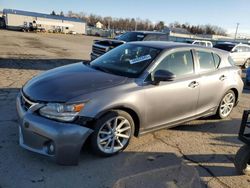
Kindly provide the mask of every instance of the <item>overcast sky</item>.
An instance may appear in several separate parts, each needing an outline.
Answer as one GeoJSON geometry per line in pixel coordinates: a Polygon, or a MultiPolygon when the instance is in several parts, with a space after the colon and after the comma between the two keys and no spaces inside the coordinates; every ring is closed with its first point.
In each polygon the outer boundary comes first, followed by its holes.
{"type": "Polygon", "coordinates": [[[54,9],[58,14],[61,10],[66,13],[70,10],[74,12],[84,12],[88,14],[92,13],[103,16],[124,17],[132,17],[144,19],[148,19],[154,22],[163,21],[167,24],[177,21],[183,23],[187,22],[191,24],[210,24],[220,26],[227,30],[230,33],[235,33],[236,23],[240,22],[239,31],[241,33],[246,33],[250,34],[250,0],[104,0],[32,0],[0,0],[0,9],[7,8],[47,13],[51,13],[54,9]]]}

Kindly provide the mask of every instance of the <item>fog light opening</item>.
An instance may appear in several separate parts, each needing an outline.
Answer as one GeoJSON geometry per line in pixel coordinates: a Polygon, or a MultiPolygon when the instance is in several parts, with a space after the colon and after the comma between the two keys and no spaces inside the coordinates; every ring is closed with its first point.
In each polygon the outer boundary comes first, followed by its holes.
{"type": "Polygon", "coordinates": [[[53,142],[49,142],[47,145],[47,152],[49,155],[53,155],[55,152],[55,146],[53,142]]]}

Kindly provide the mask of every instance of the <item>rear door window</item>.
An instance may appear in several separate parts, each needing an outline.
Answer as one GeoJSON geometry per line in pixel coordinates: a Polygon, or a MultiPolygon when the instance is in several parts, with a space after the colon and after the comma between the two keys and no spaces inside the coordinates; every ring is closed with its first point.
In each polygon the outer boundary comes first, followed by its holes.
{"type": "Polygon", "coordinates": [[[200,51],[196,51],[196,55],[200,66],[200,71],[203,72],[215,70],[216,68],[214,61],[214,58],[212,53],[210,52],[200,51]]]}

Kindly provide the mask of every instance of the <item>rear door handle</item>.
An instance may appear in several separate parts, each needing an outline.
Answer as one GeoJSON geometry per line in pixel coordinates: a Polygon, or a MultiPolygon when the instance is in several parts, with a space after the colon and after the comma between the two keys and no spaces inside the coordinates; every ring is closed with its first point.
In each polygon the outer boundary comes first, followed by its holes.
{"type": "Polygon", "coordinates": [[[220,76],[219,80],[223,81],[227,78],[225,77],[227,76],[223,75],[221,76],[220,76]]]}
{"type": "Polygon", "coordinates": [[[195,88],[199,86],[199,83],[196,81],[191,82],[188,86],[188,87],[193,88],[195,88]]]}

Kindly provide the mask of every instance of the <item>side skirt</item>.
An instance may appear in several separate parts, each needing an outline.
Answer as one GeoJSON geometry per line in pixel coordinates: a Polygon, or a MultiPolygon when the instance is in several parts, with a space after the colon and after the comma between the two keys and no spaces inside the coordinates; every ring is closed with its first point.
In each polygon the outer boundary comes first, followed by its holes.
{"type": "Polygon", "coordinates": [[[179,125],[190,121],[195,120],[202,117],[208,117],[216,114],[217,108],[216,106],[215,108],[213,108],[201,114],[187,118],[182,120],[169,123],[165,124],[150,128],[142,130],[142,129],[140,130],[139,135],[139,136],[155,131],[160,130],[166,128],[170,128],[175,127],[179,125]]]}

